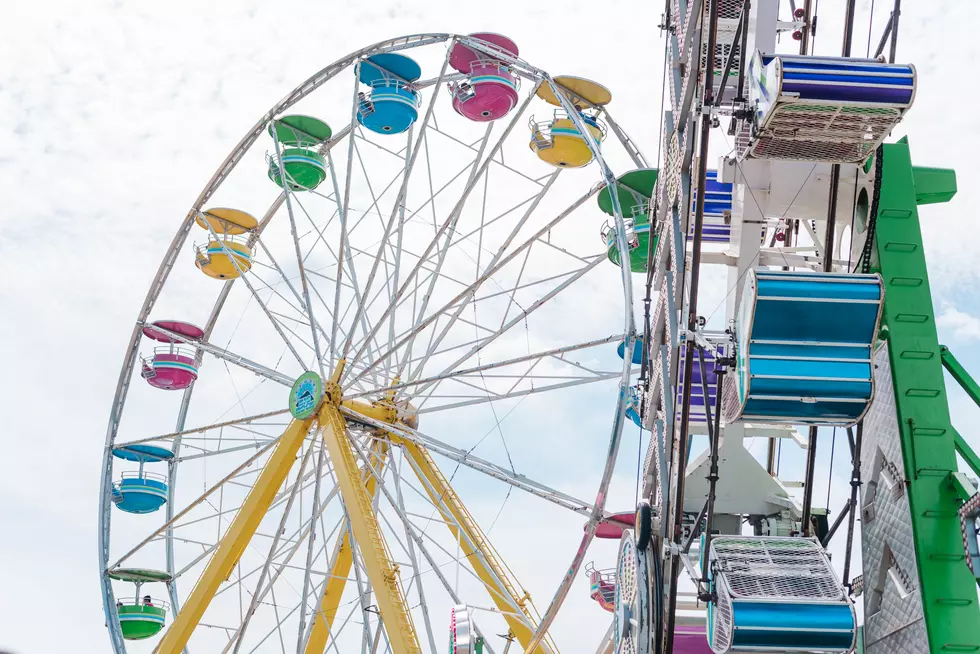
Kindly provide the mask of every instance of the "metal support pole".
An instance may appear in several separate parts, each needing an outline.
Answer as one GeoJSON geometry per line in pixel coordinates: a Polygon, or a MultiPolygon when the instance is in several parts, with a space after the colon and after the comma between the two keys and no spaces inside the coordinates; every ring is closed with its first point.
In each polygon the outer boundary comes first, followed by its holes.
{"type": "Polygon", "coordinates": [[[895,0],[894,8],[891,17],[891,36],[889,56],[889,63],[894,63],[896,59],[897,43],[899,23],[900,13],[901,15],[901,0],[895,0]]]}
{"type": "MultiPolygon", "coordinates": [[[[726,58],[722,76],[719,85],[718,94],[714,101],[714,106],[720,106],[735,57],[735,52],[736,42],[740,41],[742,33],[747,33],[746,22],[748,18],[745,7],[743,7],[733,38],[732,45],[726,58]]],[[[744,57],[740,62],[740,72],[744,61],[744,57]]]]}
{"type": "Polygon", "coordinates": [[[851,493],[849,502],[850,510],[842,581],[847,586],[850,582],[849,577],[852,553],[854,529],[857,510],[857,501],[858,490],[861,485],[861,451],[863,436],[863,420],[857,423],[854,453],[852,457],[851,493]]]}
{"type": "Polygon", "coordinates": [[[852,509],[852,505],[848,502],[843,509],[821,542],[822,547],[826,548],[839,527],[850,513],[852,509]]]}
{"type": "Polygon", "coordinates": [[[840,173],[840,164],[833,164],[831,168],[831,176],[829,185],[828,208],[824,245],[823,251],[821,253],[823,257],[823,272],[829,272],[832,270],[834,255],[833,257],[836,222],[840,173]]]}
{"type": "MultiPolygon", "coordinates": [[[[840,175],[840,164],[833,164],[831,171],[827,222],[824,242],[823,261],[823,270],[828,273],[832,270],[834,254],[834,244],[840,175]]],[[[853,39],[854,15],[856,0],[848,0],[845,12],[845,28],[842,46],[842,57],[850,57],[853,39]]]]}
{"type": "MultiPolygon", "coordinates": [[[[694,235],[689,296],[687,329],[692,332],[697,328],[697,306],[701,252],[703,234],[706,176],[711,118],[711,113],[702,113],[698,167],[698,191],[695,207],[694,235]]],[[[684,364],[684,381],[681,404],[681,418],[676,452],[677,462],[672,523],[673,527],[672,540],[680,544],[683,508],[688,436],[693,368],[694,347],[693,340],[688,340],[684,364]]],[[[718,0],[709,0],[709,19],[706,29],[708,37],[704,80],[705,80],[703,107],[710,107],[713,101],[714,55],[717,40],[718,0]]],[[[664,582],[670,584],[666,613],[666,631],[664,641],[664,653],[672,652],[677,598],[677,581],[681,558],[675,554],[671,557],[669,578],[664,582]]]]}
{"type": "Polygon", "coordinates": [[[801,37],[799,54],[804,55],[808,54],[811,32],[811,10],[812,0],[804,0],[803,6],[804,14],[803,20],[804,24],[801,37]]]}
{"type": "Polygon", "coordinates": [[[702,581],[707,582],[708,578],[708,556],[712,535],[712,526],[717,482],[719,478],[718,460],[719,454],[721,400],[722,396],[722,384],[725,372],[725,368],[720,368],[717,374],[716,393],[716,404],[714,412],[714,422],[712,426],[712,416],[705,368],[703,348],[699,348],[699,360],[701,367],[701,381],[705,403],[706,420],[708,425],[710,445],[709,472],[706,478],[709,485],[705,523],[704,542],[702,550],[702,569],[701,573],[702,581]]]}
{"type": "Polygon", "coordinates": [[[888,43],[889,37],[893,28],[894,15],[890,15],[876,49],[873,57],[877,59],[883,53],[886,43],[888,43]]]}
{"type": "Polygon", "coordinates": [[[742,13],[744,17],[744,22],[741,32],[741,40],[739,46],[739,71],[738,76],[736,101],[744,101],[744,95],[745,74],[747,67],[748,58],[746,53],[748,46],[748,29],[747,29],[751,4],[751,0],[744,0],[743,4],[742,13]]]}
{"type": "MultiPolygon", "coordinates": [[[[777,463],[778,454],[777,449],[777,442],[775,438],[769,438],[767,446],[767,461],[766,468],[769,475],[775,478],[778,474],[777,463]]],[[[798,220],[792,219],[788,219],[784,233],[785,234],[784,247],[789,248],[793,246],[794,240],[794,232],[798,232],[798,220]]],[[[770,244],[772,247],[775,243],[775,238],[778,232],[778,229],[774,231],[773,240],[770,244]]],[[[781,270],[788,271],[791,267],[785,264],[781,270]]]]}
{"type": "Polygon", "coordinates": [[[699,535],[701,523],[704,519],[708,509],[708,504],[705,502],[698,514],[693,523],[691,532],[689,536],[682,546],[681,551],[684,553],[688,553],[695,538],[699,535]]]}
{"type": "Polygon", "coordinates": [[[845,30],[843,38],[842,53],[842,57],[850,57],[851,53],[853,38],[854,16],[856,0],[848,0],[845,10],[845,30]]]}
{"type": "Polygon", "coordinates": [[[811,515],[813,495],[813,485],[815,469],[816,448],[818,428],[815,426],[809,427],[809,434],[804,485],[804,491],[802,513],[802,530],[803,536],[809,536],[811,529],[811,515]]]}

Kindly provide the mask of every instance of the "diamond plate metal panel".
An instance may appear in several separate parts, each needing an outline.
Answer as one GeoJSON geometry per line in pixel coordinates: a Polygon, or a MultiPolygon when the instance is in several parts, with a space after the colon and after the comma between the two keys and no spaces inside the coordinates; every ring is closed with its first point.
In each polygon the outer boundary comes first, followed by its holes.
{"type": "Polygon", "coordinates": [[[923,612],[908,498],[906,493],[903,460],[887,345],[879,349],[875,357],[875,398],[864,422],[861,472],[863,483],[861,490],[862,542],[865,624],[865,650],[867,654],[928,654],[929,650],[923,612]]]}

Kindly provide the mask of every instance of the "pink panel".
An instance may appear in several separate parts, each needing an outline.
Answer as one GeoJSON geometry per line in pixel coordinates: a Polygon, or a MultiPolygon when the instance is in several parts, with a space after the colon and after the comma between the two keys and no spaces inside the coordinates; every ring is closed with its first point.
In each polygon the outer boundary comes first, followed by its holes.
{"type": "MultiPolygon", "coordinates": [[[[501,81],[485,80],[479,83],[472,83],[473,96],[463,101],[454,93],[453,105],[455,110],[466,118],[478,122],[484,122],[497,119],[505,115],[518,103],[518,93],[513,87],[501,81]]],[[[475,66],[469,79],[471,80],[481,75],[501,77],[514,82],[515,78],[508,73],[501,71],[497,64],[487,66],[475,66]]]]}
{"type": "Polygon", "coordinates": [[[708,644],[704,627],[688,626],[684,626],[675,628],[674,635],[674,644],[673,651],[676,654],[712,654],[712,650],[708,644]]]}
{"type": "Polygon", "coordinates": [[[600,522],[597,528],[595,536],[598,538],[611,539],[621,539],[624,529],[632,528],[634,524],[634,513],[624,513],[616,514],[605,519],[600,522]]]}
{"type": "Polygon", "coordinates": [[[197,375],[189,371],[172,369],[158,369],[153,377],[148,378],[147,381],[152,387],[168,390],[181,390],[186,388],[197,379],[197,375]]]}
{"type": "MultiPolygon", "coordinates": [[[[455,70],[465,73],[469,73],[471,64],[481,57],[471,49],[461,44],[457,44],[453,46],[450,57],[450,64],[455,70]]],[[[476,33],[469,35],[474,38],[491,43],[501,49],[516,57],[519,53],[517,46],[512,40],[505,36],[493,33],[476,33]]]]}
{"type": "MultiPolygon", "coordinates": [[[[183,390],[192,384],[197,378],[196,372],[184,369],[161,367],[153,365],[151,376],[147,376],[147,381],[152,387],[168,390],[183,390]]],[[[170,362],[178,362],[193,366],[194,362],[192,358],[174,354],[156,354],[153,359],[154,364],[170,362]]]]}
{"type": "Polygon", "coordinates": [[[150,325],[144,327],[142,331],[145,336],[151,339],[162,342],[171,342],[173,339],[169,336],[152,328],[158,326],[169,331],[173,332],[192,340],[200,340],[204,335],[204,331],[200,328],[192,324],[179,321],[163,320],[161,321],[156,321],[150,325]]]}

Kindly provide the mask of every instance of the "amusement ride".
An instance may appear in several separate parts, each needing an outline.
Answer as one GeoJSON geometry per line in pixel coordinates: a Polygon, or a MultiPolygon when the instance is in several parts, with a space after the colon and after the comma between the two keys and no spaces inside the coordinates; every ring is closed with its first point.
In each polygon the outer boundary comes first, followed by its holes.
{"type": "Polygon", "coordinates": [[[977,594],[980,460],[950,423],[944,369],[980,404],[980,388],[938,339],[916,206],[950,201],[956,193],[955,171],[914,165],[908,139],[888,139],[915,101],[916,68],[896,61],[901,2],[896,1],[875,54],[852,56],[855,0],[847,1],[841,57],[814,56],[815,10],[807,0],[668,0],[661,27],[666,39],[665,94],[659,161],[648,160],[612,115],[613,93],[598,81],[546,72],[523,59],[514,40],[496,33],[411,35],[364,47],[315,73],[264,114],[221,164],[178,227],[137,317],[111,407],[101,482],[99,569],[108,636],[114,652],[393,652],[479,653],[980,652],[977,594]],[[847,441],[852,469],[843,508],[822,506],[814,491],[818,450],[847,441]],[[494,529],[514,511],[547,527],[548,539],[511,552],[493,547],[494,529]],[[591,618],[604,626],[590,642],[561,642],[552,627],[585,599],[591,618]],[[532,600],[525,559],[538,553],[570,560],[532,600]],[[711,270],[726,278],[726,294],[716,310],[703,303],[711,270]],[[586,488],[564,471],[583,458],[600,467],[586,488]],[[800,451],[804,469],[780,474],[783,447],[800,451]],[[587,444],[563,437],[579,429],[602,433],[587,444]],[[623,441],[639,432],[641,449],[632,462],[623,441]],[[728,153],[709,162],[709,142],[721,139],[728,153]],[[507,416],[523,410],[520,432],[509,430],[507,416]]]}

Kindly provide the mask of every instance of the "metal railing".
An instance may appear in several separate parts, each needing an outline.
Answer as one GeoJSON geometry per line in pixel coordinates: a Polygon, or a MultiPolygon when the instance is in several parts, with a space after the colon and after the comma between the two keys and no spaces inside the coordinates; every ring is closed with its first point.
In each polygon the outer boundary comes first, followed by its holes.
{"type": "Polygon", "coordinates": [[[153,348],[154,355],[172,355],[186,357],[192,360],[196,357],[197,349],[189,346],[183,345],[172,344],[170,345],[157,346],[153,348]]]}
{"type": "Polygon", "coordinates": [[[120,475],[120,480],[131,479],[140,479],[154,481],[165,484],[169,481],[166,475],[158,473],[146,471],[123,471],[120,475]]]}
{"type": "Polygon", "coordinates": [[[519,90],[521,86],[521,78],[512,72],[511,68],[503,63],[490,60],[477,60],[470,63],[470,76],[474,75],[474,68],[496,68],[499,73],[508,77],[512,81],[514,90],[519,90]]]}
{"type": "MultiPolygon", "coordinates": [[[[210,256],[209,249],[213,243],[224,244],[238,258],[250,260],[254,253],[254,249],[249,235],[237,235],[219,234],[221,241],[210,240],[205,244],[194,242],[192,247],[199,261],[210,262],[210,256]],[[245,251],[239,250],[230,246],[233,244],[245,246],[245,251]]],[[[219,254],[225,254],[223,249],[219,254]]]]}
{"type": "Polygon", "coordinates": [[[122,598],[117,598],[116,607],[124,606],[135,607],[144,607],[161,609],[165,611],[165,612],[170,610],[171,606],[169,602],[150,597],[150,602],[149,604],[145,602],[145,598],[137,597],[126,597],[122,598]]]}
{"type": "Polygon", "coordinates": [[[369,102],[373,101],[375,91],[379,89],[391,89],[411,92],[414,99],[414,104],[416,108],[420,107],[422,100],[421,93],[415,85],[407,83],[403,81],[390,78],[381,78],[367,85],[373,90],[366,101],[369,102]]]}
{"type": "MultiPolygon", "coordinates": [[[[529,127],[534,135],[540,134],[548,139],[552,138],[551,133],[555,123],[560,120],[566,120],[571,121],[571,119],[566,111],[562,109],[555,109],[550,120],[538,120],[532,115],[529,120],[529,127]]],[[[601,142],[605,140],[608,131],[606,125],[601,120],[583,113],[579,115],[587,125],[598,130],[600,134],[597,140],[601,142]]]]}
{"type": "MultiPolygon", "coordinates": [[[[638,247],[638,240],[635,233],[635,226],[643,218],[647,217],[649,206],[646,202],[633,206],[630,217],[624,217],[624,225],[626,229],[627,240],[630,244],[632,248],[638,247]]],[[[608,219],[601,225],[600,234],[603,242],[608,242],[608,237],[615,232],[615,224],[608,219]]]]}

